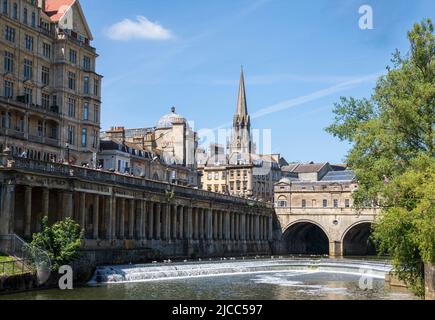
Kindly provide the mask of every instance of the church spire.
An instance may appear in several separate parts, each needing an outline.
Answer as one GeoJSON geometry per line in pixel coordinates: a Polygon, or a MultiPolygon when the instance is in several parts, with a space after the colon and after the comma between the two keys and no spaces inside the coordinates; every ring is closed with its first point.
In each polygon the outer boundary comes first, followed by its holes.
{"type": "Polygon", "coordinates": [[[248,114],[246,97],[245,86],[244,75],[243,66],[241,66],[241,73],[240,77],[239,90],[237,107],[237,111],[236,115],[238,115],[239,119],[246,119],[246,118],[248,114]]]}

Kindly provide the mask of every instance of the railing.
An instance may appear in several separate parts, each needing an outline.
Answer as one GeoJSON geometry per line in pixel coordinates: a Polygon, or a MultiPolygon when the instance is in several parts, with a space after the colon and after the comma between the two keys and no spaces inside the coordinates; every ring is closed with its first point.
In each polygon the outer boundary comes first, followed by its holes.
{"type": "Polygon", "coordinates": [[[1,96],[0,97],[0,102],[8,103],[9,104],[15,107],[31,111],[35,111],[40,112],[53,117],[59,118],[61,115],[59,112],[58,108],[55,106],[48,108],[39,105],[27,103],[23,101],[19,101],[15,100],[12,98],[8,98],[1,96]]]}
{"type": "Polygon", "coordinates": [[[0,235],[0,251],[14,258],[14,260],[0,263],[0,270],[9,271],[7,274],[15,274],[15,272],[21,270],[21,273],[30,272],[35,272],[37,273],[39,284],[44,282],[49,278],[51,267],[51,260],[47,252],[30,245],[17,235],[14,234],[10,235],[0,235]]]}
{"type": "Polygon", "coordinates": [[[131,186],[161,193],[165,193],[166,191],[173,190],[176,195],[186,197],[231,203],[235,203],[243,205],[272,208],[273,204],[258,201],[205,191],[177,185],[173,185],[166,182],[156,181],[138,177],[124,175],[105,171],[57,163],[44,162],[21,158],[13,158],[13,161],[8,169],[18,169],[28,171],[38,172],[84,179],[127,186],[131,186]]]}

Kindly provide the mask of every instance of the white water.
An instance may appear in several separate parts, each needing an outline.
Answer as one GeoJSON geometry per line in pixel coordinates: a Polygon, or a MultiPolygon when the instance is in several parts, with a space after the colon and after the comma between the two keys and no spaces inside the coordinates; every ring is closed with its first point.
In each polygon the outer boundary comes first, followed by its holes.
{"type": "MultiPolygon", "coordinates": [[[[134,282],[157,281],[182,278],[207,277],[243,274],[289,272],[294,272],[296,275],[314,273],[330,273],[360,275],[374,278],[385,279],[385,275],[391,271],[392,267],[388,263],[377,261],[341,260],[319,259],[289,259],[245,260],[240,260],[216,262],[185,262],[158,264],[126,265],[98,267],[90,284],[103,283],[125,283],[134,282]]],[[[289,285],[295,286],[299,286],[299,283],[289,283],[289,285]]]]}

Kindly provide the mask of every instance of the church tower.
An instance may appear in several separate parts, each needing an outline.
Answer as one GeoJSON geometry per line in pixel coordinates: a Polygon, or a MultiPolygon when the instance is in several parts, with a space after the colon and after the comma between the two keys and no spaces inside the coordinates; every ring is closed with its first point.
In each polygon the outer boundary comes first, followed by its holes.
{"type": "Polygon", "coordinates": [[[250,117],[248,113],[246,96],[243,67],[242,67],[240,79],[238,99],[237,106],[236,114],[234,115],[232,131],[231,138],[228,149],[231,159],[234,154],[247,155],[251,154],[252,149],[251,136],[251,126],[250,117]]]}

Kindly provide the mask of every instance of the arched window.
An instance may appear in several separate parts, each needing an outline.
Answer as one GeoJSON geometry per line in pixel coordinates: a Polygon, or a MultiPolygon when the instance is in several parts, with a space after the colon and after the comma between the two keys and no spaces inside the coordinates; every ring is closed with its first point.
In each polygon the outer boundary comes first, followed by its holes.
{"type": "Polygon", "coordinates": [[[13,19],[17,20],[18,18],[18,7],[17,3],[14,3],[13,6],[13,10],[12,15],[13,19]]]}
{"type": "Polygon", "coordinates": [[[31,22],[31,26],[34,28],[36,28],[36,16],[35,12],[32,12],[31,22]]]}

